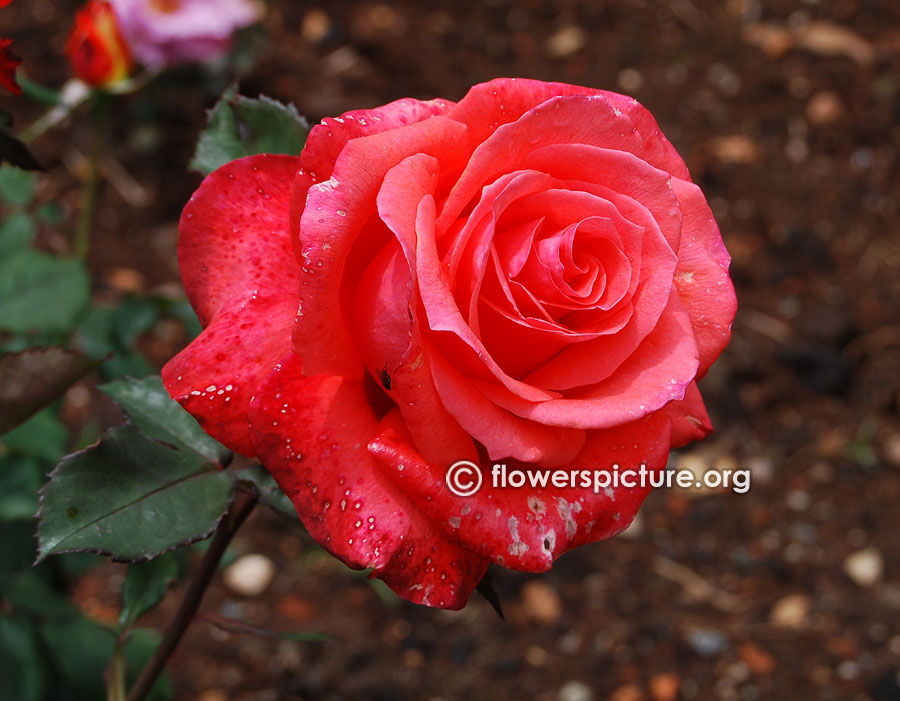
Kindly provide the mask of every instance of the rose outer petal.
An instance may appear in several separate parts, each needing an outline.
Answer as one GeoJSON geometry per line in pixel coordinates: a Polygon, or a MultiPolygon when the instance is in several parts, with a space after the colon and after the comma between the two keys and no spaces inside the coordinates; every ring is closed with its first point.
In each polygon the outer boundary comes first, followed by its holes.
{"type": "Polygon", "coordinates": [[[420,153],[430,154],[441,161],[442,167],[450,167],[458,157],[465,130],[462,124],[437,116],[412,125],[348,141],[338,158],[330,179],[310,187],[300,223],[301,282],[300,289],[301,309],[293,332],[293,349],[304,359],[304,371],[310,375],[337,374],[349,377],[361,377],[363,367],[340,304],[346,264],[352,248],[369,217],[375,213],[377,194],[387,171],[407,157],[420,153]]]}
{"type": "MultiPolygon", "coordinates": [[[[624,530],[631,522],[650,488],[617,486],[593,490],[593,473],[588,486],[548,487],[494,488],[491,473],[493,466],[481,465],[483,480],[481,489],[470,497],[460,497],[450,492],[445,481],[447,466],[436,466],[425,462],[410,445],[402,423],[396,413],[390,413],[380,424],[377,436],[369,445],[370,451],[405,491],[445,533],[471,550],[489,556],[496,563],[513,569],[536,572],[548,570],[556,558],[574,547],[610,537],[624,530]]],[[[642,463],[651,474],[665,469],[670,441],[670,418],[659,414],[609,430],[588,432],[587,443],[573,461],[560,469],[565,471],[622,470],[639,470],[642,463]]],[[[508,461],[508,468],[532,471],[536,467],[508,461]]]]}
{"type": "Polygon", "coordinates": [[[684,398],[680,400],[674,400],[662,408],[659,413],[668,416],[672,421],[672,434],[671,441],[673,450],[682,447],[693,441],[701,440],[713,432],[713,426],[708,415],[696,382],[693,382],[686,388],[684,398]]]}
{"type": "Polygon", "coordinates": [[[290,333],[296,310],[296,291],[299,284],[299,270],[292,252],[287,210],[292,180],[298,163],[297,157],[261,155],[240,159],[222,166],[204,180],[185,208],[180,221],[179,262],[187,295],[206,330],[162,369],[162,379],[169,393],[197,418],[207,432],[233,450],[253,456],[246,410],[257,385],[290,347],[290,333]]]}
{"type": "Polygon", "coordinates": [[[684,217],[682,241],[678,251],[678,264],[675,271],[675,287],[690,317],[699,352],[698,379],[703,377],[730,340],[732,322],[736,312],[737,302],[733,284],[728,274],[730,258],[710,209],[702,192],[695,184],[674,178],[672,184],[684,217]]]}
{"type": "Polygon", "coordinates": [[[556,96],[583,95],[595,95],[604,97],[613,108],[628,116],[641,139],[644,159],[652,165],[686,180],[690,180],[686,166],[674,148],[662,133],[650,112],[631,97],[612,92],[561,83],[549,83],[535,80],[499,78],[492,81],[474,86],[448,115],[469,125],[470,142],[473,148],[482,142],[500,125],[514,121],[528,110],[556,96]]]}
{"type": "Polygon", "coordinates": [[[403,493],[369,454],[366,443],[375,435],[376,421],[361,382],[335,376],[304,377],[301,358],[292,353],[284,358],[258,388],[250,409],[253,442],[260,459],[292,501],[309,533],[327,550],[353,568],[373,568],[373,575],[383,579],[398,595],[417,603],[453,609],[461,609],[486,570],[487,560],[458,546],[426,519],[415,502],[403,493]]]}

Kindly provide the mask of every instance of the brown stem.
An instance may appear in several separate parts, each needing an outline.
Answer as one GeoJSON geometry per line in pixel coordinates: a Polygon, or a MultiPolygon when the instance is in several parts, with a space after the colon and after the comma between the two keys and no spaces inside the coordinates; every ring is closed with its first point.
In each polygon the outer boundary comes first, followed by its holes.
{"type": "Polygon", "coordinates": [[[165,632],[160,643],[129,692],[126,701],[143,701],[178,645],[183,635],[194,618],[205,591],[217,570],[219,562],[233,536],[255,507],[258,501],[258,493],[254,485],[239,481],[234,502],[219,524],[209,547],[193,575],[186,592],[177,612],[165,632]]]}

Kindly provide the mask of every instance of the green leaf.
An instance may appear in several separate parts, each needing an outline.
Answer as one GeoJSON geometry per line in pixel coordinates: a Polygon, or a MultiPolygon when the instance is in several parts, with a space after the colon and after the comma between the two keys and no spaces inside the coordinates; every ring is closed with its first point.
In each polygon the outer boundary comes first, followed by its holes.
{"type": "Polygon", "coordinates": [[[64,458],[51,474],[48,483],[41,489],[38,560],[55,553],[79,551],[100,552],[127,561],[146,559],[188,543],[209,537],[234,497],[234,477],[217,464],[200,459],[196,453],[154,441],[132,425],[110,429],[98,444],[64,458]]]}
{"type": "MultiPolygon", "coordinates": [[[[127,664],[127,682],[130,687],[136,680],[139,674],[151,657],[160,641],[160,635],[153,629],[140,628],[132,630],[126,643],[124,651],[127,664]]],[[[147,696],[145,701],[166,701],[174,696],[171,680],[167,672],[163,672],[154,684],[147,696]]]]}
{"type": "Polygon", "coordinates": [[[13,607],[19,610],[28,611],[35,615],[45,618],[55,618],[70,617],[77,614],[77,610],[71,602],[59,591],[55,589],[43,578],[33,570],[29,569],[19,574],[5,589],[4,595],[13,607]]]}
{"type": "Polygon", "coordinates": [[[58,461],[64,452],[69,438],[68,431],[65,426],[51,409],[44,409],[13,430],[0,437],[0,444],[8,451],[21,454],[44,461],[52,465],[58,461]]]}
{"type": "Polygon", "coordinates": [[[0,434],[4,433],[25,420],[39,410],[62,396],[69,387],[87,374],[99,364],[84,357],[74,351],[57,347],[47,348],[31,348],[21,352],[0,355],[0,377],[4,378],[0,386],[0,434]]]}
{"type": "Polygon", "coordinates": [[[36,233],[36,222],[26,213],[21,212],[8,217],[0,225],[0,255],[7,255],[16,250],[27,248],[31,243],[36,233]]]}
{"type": "Polygon", "coordinates": [[[36,629],[34,623],[24,616],[2,617],[0,619],[0,698],[21,701],[40,701],[44,695],[45,666],[38,642],[36,629]]]}
{"type": "Polygon", "coordinates": [[[122,341],[119,334],[122,324],[118,321],[121,313],[118,307],[91,307],[79,325],[76,332],[75,345],[90,358],[99,359],[111,354],[113,355],[100,367],[101,374],[108,378],[131,376],[143,376],[153,371],[149,363],[140,353],[122,341]]]}
{"type": "Polygon", "coordinates": [[[103,385],[99,388],[119,403],[138,428],[146,434],[163,442],[177,446],[194,454],[197,458],[216,463],[225,463],[232,457],[228,450],[205,432],[194,418],[169,396],[159,376],[149,376],[139,380],[128,378],[103,385]]]}
{"type": "Polygon", "coordinates": [[[146,562],[134,563],[129,566],[122,592],[123,602],[119,617],[119,624],[124,629],[130,628],[139,617],[159,603],[172,583],[176,580],[178,573],[177,560],[173,553],[167,553],[146,562]]]}
{"type": "Polygon", "coordinates": [[[0,522],[0,566],[0,591],[5,593],[11,582],[23,571],[29,571],[34,557],[35,548],[33,524],[29,521],[13,521],[9,522],[0,522]]]}
{"type": "Polygon", "coordinates": [[[7,521],[19,519],[30,519],[38,508],[37,491],[40,487],[42,482],[42,476],[40,466],[32,459],[22,456],[7,456],[0,459],[0,521],[7,521]]]}
{"type": "Polygon", "coordinates": [[[307,122],[297,111],[293,105],[286,105],[265,96],[254,99],[238,95],[236,85],[232,85],[222,95],[209,114],[207,126],[199,138],[191,168],[206,175],[226,163],[245,156],[262,153],[298,155],[302,151],[309,129],[307,122]]]}
{"type": "Polygon", "coordinates": [[[26,207],[33,201],[37,177],[35,173],[5,164],[0,167],[0,199],[8,204],[26,207]]]}
{"type": "Polygon", "coordinates": [[[64,331],[71,330],[78,316],[89,303],[89,284],[86,270],[80,261],[69,259],[58,259],[28,248],[0,258],[0,328],[16,333],[64,331]]]}
{"type": "Polygon", "coordinates": [[[59,667],[66,679],[66,686],[71,686],[96,699],[105,699],[105,688],[103,673],[114,650],[115,638],[114,633],[108,628],[79,615],[67,618],[45,620],[41,626],[42,637],[49,650],[52,661],[59,667]]]}

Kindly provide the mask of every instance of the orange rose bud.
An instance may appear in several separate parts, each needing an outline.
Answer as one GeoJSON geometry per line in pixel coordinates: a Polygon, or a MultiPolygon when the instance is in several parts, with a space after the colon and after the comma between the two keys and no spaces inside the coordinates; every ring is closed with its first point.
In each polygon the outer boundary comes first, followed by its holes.
{"type": "Polygon", "coordinates": [[[65,49],[75,76],[91,86],[103,86],[123,80],[128,76],[133,66],[130,49],[122,35],[115,13],[110,3],[97,0],[90,0],[86,6],[77,12],[74,28],[67,41],[65,49]]]}

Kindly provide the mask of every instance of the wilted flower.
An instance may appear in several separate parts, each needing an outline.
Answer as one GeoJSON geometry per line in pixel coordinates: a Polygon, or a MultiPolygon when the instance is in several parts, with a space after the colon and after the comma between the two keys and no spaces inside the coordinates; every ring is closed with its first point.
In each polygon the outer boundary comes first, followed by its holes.
{"type": "Polygon", "coordinates": [[[91,86],[104,86],[126,79],[133,66],[129,48],[123,37],[114,11],[110,3],[92,0],[77,13],[75,26],[68,39],[65,49],[76,77],[91,86]]]}
{"type": "Polygon", "coordinates": [[[258,7],[248,0],[111,0],[137,61],[151,68],[159,68],[182,62],[204,62],[216,59],[228,51],[232,34],[237,29],[254,23],[259,17],[258,7]]]}

